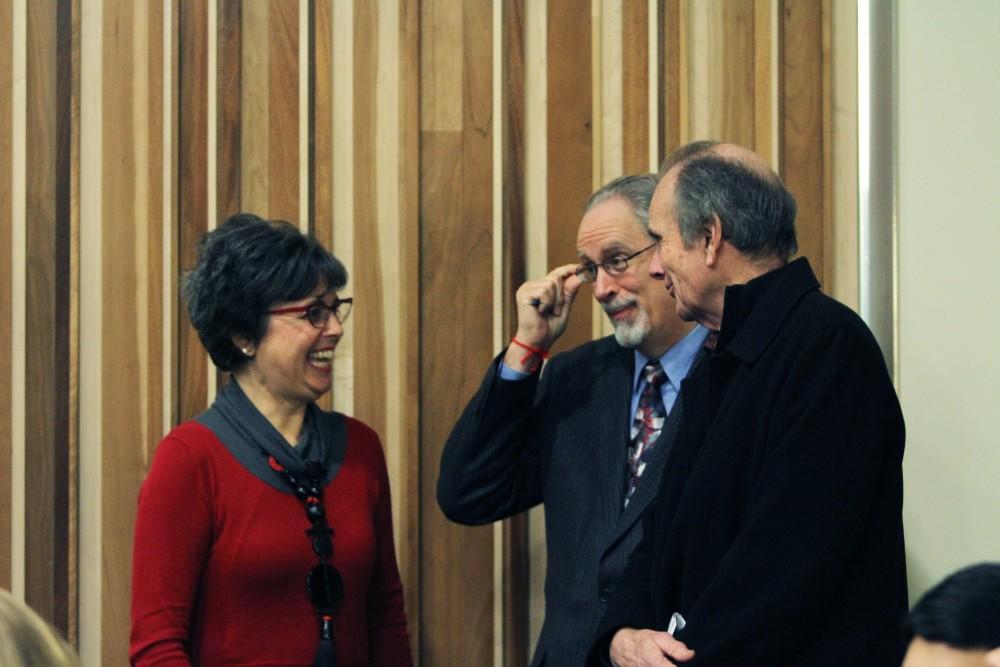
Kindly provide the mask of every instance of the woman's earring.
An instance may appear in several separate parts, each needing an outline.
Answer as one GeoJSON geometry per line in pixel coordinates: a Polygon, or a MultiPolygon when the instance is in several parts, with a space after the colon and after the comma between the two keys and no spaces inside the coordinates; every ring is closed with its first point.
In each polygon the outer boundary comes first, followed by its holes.
{"type": "Polygon", "coordinates": [[[241,350],[246,357],[252,358],[253,356],[253,352],[251,349],[247,348],[241,348],[241,350]]]}

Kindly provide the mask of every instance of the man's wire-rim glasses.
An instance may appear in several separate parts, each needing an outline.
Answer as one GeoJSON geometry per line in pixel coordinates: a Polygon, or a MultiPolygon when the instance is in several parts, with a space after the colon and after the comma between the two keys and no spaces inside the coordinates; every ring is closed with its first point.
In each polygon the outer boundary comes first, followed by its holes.
{"type": "Polygon", "coordinates": [[[649,250],[659,245],[660,241],[654,241],[653,243],[629,255],[618,254],[601,263],[585,262],[580,264],[575,273],[580,280],[585,283],[596,281],[598,268],[603,268],[608,275],[613,276],[618,276],[623,274],[628,268],[630,261],[649,250]]]}

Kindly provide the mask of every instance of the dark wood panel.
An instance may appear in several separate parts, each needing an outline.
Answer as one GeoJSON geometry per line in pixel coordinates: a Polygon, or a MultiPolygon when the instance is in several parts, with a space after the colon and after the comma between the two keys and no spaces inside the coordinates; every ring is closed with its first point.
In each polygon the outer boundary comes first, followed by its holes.
{"type": "Polygon", "coordinates": [[[684,136],[681,126],[681,67],[682,61],[680,3],[684,0],[658,0],[658,50],[657,59],[659,68],[658,79],[660,83],[658,98],[658,126],[660,130],[660,139],[658,147],[658,162],[662,162],[667,153],[680,146],[684,136]]]}
{"type": "MultiPolygon", "coordinates": [[[[578,0],[550,0],[548,8],[547,37],[548,70],[547,83],[547,171],[548,269],[576,260],[576,236],[583,204],[593,189],[593,171],[591,45],[591,16],[589,11],[582,11],[578,0]]],[[[577,295],[566,330],[553,351],[570,349],[592,338],[592,289],[585,288],[577,295]]]]}
{"type": "MultiPolygon", "coordinates": [[[[502,51],[504,55],[502,89],[503,126],[502,141],[503,193],[502,248],[503,332],[513,336],[516,326],[515,290],[525,279],[525,235],[524,222],[526,212],[524,194],[525,144],[525,7],[524,0],[512,0],[503,4],[502,51]]],[[[503,553],[505,574],[503,631],[504,635],[504,667],[525,667],[529,657],[530,628],[529,623],[530,581],[527,515],[523,514],[505,521],[503,553]]]]}
{"type": "Polygon", "coordinates": [[[649,14],[649,3],[645,0],[623,0],[622,32],[623,82],[622,98],[623,110],[623,163],[624,173],[640,173],[649,171],[649,14]]]}
{"type": "Polygon", "coordinates": [[[72,70],[70,31],[59,31],[71,9],[69,4],[29,3],[27,9],[26,216],[26,286],[25,401],[28,408],[24,423],[30,453],[25,464],[25,492],[28,499],[25,510],[26,548],[25,595],[28,603],[63,632],[68,630],[69,453],[68,442],[69,414],[69,257],[70,231],[69,206],[69,99],[72,70]]]}
{"type": "Polygon", "coordinates": [[[240,110],[241,94],[242,2],[238,0],[219,0],[217,19],[217,97],[216,120],[217,124],[216,161],[216,210],[214,214],[218,223],[243,209],[240,196],[241,172],[241,117],[240,110]]]}
{"type": "Polygon", "coordinates": [[[823,90],[825,62],[823,48],[823,20],[821,4],[812,0],[784,0],[782,4],[781,25],[781,112],[780,125],[781,175],[798,202],[797,228],[800,254],[808,257],[817,274],[828,285],[827,249],[824,243],[824,236],[831,223],[824,199],[829,196],[830,178],[824,169],[824,154],[829,150],[825,140],[823,120],[824,95],[823,90]]]}
{"type": "Polygon", "coordinates": [[[299,224],[299,112],[298,3],[285,0],[270,0],[269,49],[270,78],[269,83],[269,182],[270,196],[268,217],[282,219],[299,224]]]}
{"type": "Polygon", "coordinates": [[[378,17],[376,4],[363,0],[354,0],[354,39],[354,158],[353,167],[354,213],[354,246],[351,289],[358,305],[354,321],[354,413],[382,435],[386,435],[386,345],[384,323],[387,304],[380,268],[380,235],[390,231],[380,229],[377,186],[378,160],[376,131],[378,60],[378,17]]]}
{"type": "MultiPolygon", "coordinates": [[[[179,3],[178,56],[177,162],[178,168],[178,228],[177,233],[180,270],[189,270],[195,263],[197,241],[208,229],[207,129],[208,125],[207,86],[207,22],[208,0],[192,0],[179,3]]],[[[185,302],[177,298],[177,357],[178,362],[177,379],[178,411],[174,422],[192,418],[207,407],[207,380],[208,358],[189,320],[185,302]]]]}
{"type": "MultiPolygon", "coordinates": [[[[0,199],[5,208],[0,215],[0,341],[11,341],[12,329],[12,231],[11,205],[12,199],[12,113],[13,63],[13,15],[11,2],[1,2],[0,7],[0,199]]],[[[0,345],[0,438],[0,534],[11,536],[11,457],[12,423],[11,419],[12,375],[11,344],[0,345]]],[[[12,549],[19,548],[8,541],[0,545],[0,588],[11,589],[11,568],[12,549]]]]}

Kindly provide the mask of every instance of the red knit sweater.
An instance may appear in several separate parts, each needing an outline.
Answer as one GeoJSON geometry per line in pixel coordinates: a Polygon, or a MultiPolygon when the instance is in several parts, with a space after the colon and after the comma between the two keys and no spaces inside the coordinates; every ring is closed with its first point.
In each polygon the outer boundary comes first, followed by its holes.
{"type": "MultiPolygon", "coordinates": [[[[305,575],[317,562],[305,532],[310,525],[300,502],[291,494],[278,491],[248,472],[206,426],[190,421],[175,428],[161,441],[140,494],[134,546],[130,659],[133,665],[278,666],[311,666],[317,646],[319,622],[306,594],[305,575]]],[[[334,534],[334,563],[344,577],[346,598],[334,622],[339,667],[407,667],[411,662],[402,592],[394,550],[388,480],[381,445],[375,432],[359,421],[347,417],[347,444],[342,467],[324,491],[323,499],[334,534]]]]}

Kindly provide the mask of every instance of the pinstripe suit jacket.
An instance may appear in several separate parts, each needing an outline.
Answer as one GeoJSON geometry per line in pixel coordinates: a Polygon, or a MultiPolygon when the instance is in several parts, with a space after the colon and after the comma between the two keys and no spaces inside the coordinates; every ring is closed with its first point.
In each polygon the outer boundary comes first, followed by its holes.
{"type": "Polygon", "coordinates": [[[630,555],[642,536],[641,514],[656,495],[664,461],[673,442],[680,411],[679,402],[673,407],[634,496],[623,511],[634,354],[608,336],[552,358],[542,374],[519,381],[502,381],[497,373],[502,353],[493,362],[481,386],[454,427],[443,452],[437,490],[438,503],[450,520],[474,526],[500,520],[544,502],[547,551],[545,620],[532,662],[532,667],[578,667],[582,665],[600,619],[630,555]]]}

